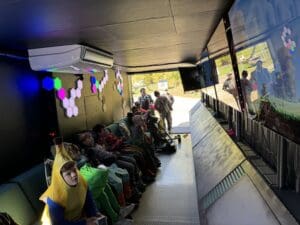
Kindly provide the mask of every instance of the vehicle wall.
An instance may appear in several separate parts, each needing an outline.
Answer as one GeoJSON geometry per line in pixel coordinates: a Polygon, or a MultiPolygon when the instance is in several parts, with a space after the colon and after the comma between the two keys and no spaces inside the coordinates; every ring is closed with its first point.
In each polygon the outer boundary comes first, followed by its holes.
{"type": "MultiPolygon", "coordinates": [[[[76,99],[74,104],[78,106],[78,116],[67,117],[65,111],[62,106],[62,102],[58,99],[57,90],[46,90],[43,86],[43,81],[47,77],[52,79],[56,77],[61,78],[61,86],[67,90],[66,97],[69,97],[69,89],[76,86],[76,81],[79,77],[72,74],[63,74],[44,72],[36,72],[31,70],[27,59],[15,58],[1,57],[0,66],[1,75],[0,90],[1,95],[0,100],[0,142],[1,146],[0,155],[0,183],[4,182],[37,164],[43,162],[44,158],[49,156],[52,139],[55,135],[62,135],[67,138],[74,132],[90,129],[97,123],[108,124],[118,120],[125,116],[129,109],[129,97],[128,78],[126,74],[122,72],[123,89],[122,96],[118,91],[117,85],[119,79],[116,78],[114,70],[108,70],[109,78],[101,93],[98,98],[98,92],[92,94],[91,87],[91,75],[87,74],[83,74],[83,87],[81,97],[76,99]],[[104,111],[101,99],[105,99],[106,106],[104,111]]],[[[100,81],[103,77],[103,73],[93,75],[100,81]]]]}

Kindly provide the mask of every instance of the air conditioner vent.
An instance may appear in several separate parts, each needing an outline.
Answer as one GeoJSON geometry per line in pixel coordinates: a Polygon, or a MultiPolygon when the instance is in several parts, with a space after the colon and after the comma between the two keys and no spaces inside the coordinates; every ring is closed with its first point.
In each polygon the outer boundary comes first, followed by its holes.
{"type": "Polygon", "coordinates": [[[100,71],[106,68],[111,68],[113,65],[113,55],[103,51],[89,47],[75,44],[75,45],[58,46],[52,47],[32,49],[28,49],[29,59],[30,65],[33,70],[38,71],[60,72],[67,73],[77,74],[92,73],[100,71]]]}

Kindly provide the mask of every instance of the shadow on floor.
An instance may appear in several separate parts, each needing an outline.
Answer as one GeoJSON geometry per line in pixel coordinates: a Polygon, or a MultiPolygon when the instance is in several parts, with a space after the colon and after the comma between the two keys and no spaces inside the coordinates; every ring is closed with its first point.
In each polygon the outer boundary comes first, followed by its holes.
{"type": "Polygon", "coordinates": [[[284,190],[272,189],[276,194],[278,197],[288,209],[293,216],[294,216],[298,223],[300,223],[300,206],[299,208],[300,200],[300,194],[299,194],[292,190],[284,190]]]}

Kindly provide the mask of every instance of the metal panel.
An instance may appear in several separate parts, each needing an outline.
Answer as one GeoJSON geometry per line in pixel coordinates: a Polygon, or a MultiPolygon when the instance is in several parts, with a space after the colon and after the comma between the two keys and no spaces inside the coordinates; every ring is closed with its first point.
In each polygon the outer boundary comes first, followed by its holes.
{"type": "Polygon", "coordinates": [[[250,121],[252,122],[252,141],[251,141],[255,149],[257,149],[258,152],[260,152],[259,145],[260,147],[261,139],[261,130],[258,122],[254,120],[250,121]]]}
{"type": "Polygon", "coordinates": [[[225,104],[224,105],[225,119],[228,120],[228,116],[229,106],[225,104]]]}
{"type": "Polygon", "coordinates": [[[246,127],[247,119],[246,121],[247,116],[247,112],[242,112],[241,115],[241,138],[243,139],[247,139],[245,138],[246,134],[246,127]]]}
{"type": "Polygon", "coordinates": [[[225,117],[226,112],[225,105],[223,102],[219,101],[218,100],[219,107],[219,111],[222,116],[225,117]]]}
{"type": "Polygon", "coordinates": [[[190,117],[200,108],[203,104],[201,100],[199,100],[193,107],[190,111],[189,113],[190,117]]]}
{"type": "MultiPolygon", "coordinates": [[[[221,219],[226,224],[255,224],[255,221],[265,224],[280,224],[293,225],[298,223],[296,221],[269,187],[266,182],[248,161],[246,161],[240,151],[228,136],[224,130],[204,107],[199,107],[191,117],[192,131],[192,137],[198,142],[193,145],[194,162],[197,185],[199,202],[201,209],[200,215],[201,219],[201,224],[220,224],[221,219]],[[245,173],[239,173],[239,169],[240,164],[248,177],[240,179],[245,173]],[[245,204],[249,204],[244,211],[245,204]],[[193,121],[197,118],[197,121],[193,121]]],[[[247,120],[246,126],[252,141],[257,148],[261,144],[267,145],[271,141],[276,141],[272,145],[277,147],[265,153],[262,148],[259,150],[267,156],[277,154],[278,150],[282,149],[282,139],[280,136],[269,129],[264,127],[256,121],[251,120],[247,120]]],[[[298,165],[300,162],[300,155],[294,155],[299,153],[300,147],[289,141],[288,148],[289,155],[288,160],[289,164],[289,174],[298,170],[298,165]]]]}
{"type": "Polygon", "coordinates": [[[282,203],[266,183],[263,179],[257,172],[251,164],[247,161],[245,161],[242,165],[243,168],[247,174],[247,175],[251,180],[274,214],[279,222],[283,225],[296,225],[298,224],[294,217],[293,217],[282,203]]]}
{"type": "Polygon", "coordinates": [[[216,126],[219,124],[212,122],[215,121],[215,120],[203,105],[195,112],[195,113],[191,115],[190,119],[191,123],[190,122],[191,133],[198,134],[196,135],[192,135],[192,142],[193,146],[196,146],[207,134],[211,130],[216,126]]]}
{"type": "Polygon", "coordinates": [[[213,106],[213,97],[211,96],[209,96],[209,102],[210,106],[213,106]]]}
{"type": "Polygon", "coordinates": [[[174,15],[182,15],[193,14],[198,12],[202,12],[216,10],[222,8],[224,3],[226,4],[227,3],[228,5],[228,2],[221,2],[217,0],[212,0],[208,1],[204,0],[184,0],[186,1],[178,0],[171,0],[172,5],[172,9],[174,13],[174,15]]]}
{"type": "Polygon", "coordinates": [[[278,150],[277,167],[277,173],[278,187],[281,188],[284,186],[284,179],[285,181],[284,174],[284,164],[285,166],[284,157],[284,140],[282,136],[280,135],[279,134],[278,143],[278,150]]]}
{"type": "Polygon", "coordinates": [[[205,107],[200,107],[190,118],[193,149],[194,161],[196,174],[196,178],[198,183],[198,196],[200,200],[205,195],[225,177],[229,173],[245,159],[241,152],[224,130],[212,116],[205,107]]]}
{"type": "Polygon", "coordinates": [[[298,145],[296,146],[295,159],[295,168],[296,178],[295,187],[296,185],[295,189],[298,194],[300,191],[300,146],[298,145]]]}
{"type": "Polygon", "coordinates": [[[176,29],[179,33],[192,31],[201,30],[205,30],[208,28],[212,28],[214,24],[218,24],[220,20],[221,16],[220,11],[210,11],[208,12],[204,12],[181,16],[176,16],[174,20],[176,29]],[[194,21],[198,21],[195,24],[194,21]]]}
{"type": "Polygon", "coordinates": [[[213,225],[276,225],[280,224],[273,213],[250,180],[247,176],[244,176],[236,183],[216,202],[208,209],[206,215],[208,223],[206,224],[213,225]]]}
{"type": "Polygon", "coordinates": [[[247,123],[246,138],[247,143],[249,143],[253,148],[252,143],[252,138],[251,140],[252,136],[252,130],[251,121],[252,121],[251,119],[247,117],[246,119],[247,123]]]}
{"type": "Polygon", "coordinates": [[[208,209],[215,201],[216,201],[240,179],[245,173],[242,167],[240,166],[239,166],[236,168],[230,173],[218,184],[206,195],[201,199],[200,204],[200,211],[208,209]]]}
{"type": "Polygon", "coordinates": [[[289,140],[287,140],[288,145],[287,152],[287,160],[286,165],[287,169],[286,174],[284,174],[282,175],[286,177],[286,180],[287,184],[298,192],[300,191],[300,146],[297,144],[289,140]]]}

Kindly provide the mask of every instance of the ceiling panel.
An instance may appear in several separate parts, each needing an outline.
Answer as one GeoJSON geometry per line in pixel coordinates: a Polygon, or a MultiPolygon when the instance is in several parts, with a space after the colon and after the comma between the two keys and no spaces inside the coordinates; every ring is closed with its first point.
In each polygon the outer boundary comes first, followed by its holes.
{"type": "Polygon", "coordinates": [[[140,38],[142,38],[146,37],[150,35],[155,35],[159,34],[172,33],[175,35],[175,29],[173,21],[171,17],[167,17],[169,18],[152,19],[146,20],[127,23],[105,26],[104,29],[109,32],[118,39],[121,40],[140,38]]]}
{"type": "Polygon", "coordinates": [[[97,26],[114,24],[118,24],[122,23],[149,19],[156,18],[169,17],[171,14],[169,7],[169,0],[138,0],[102,0],[98,1],[92,0],[87,1],[82,1],[86,7],[82,7],[82,3],[78,5],[80,13],[83,17],[83,21],[86,22],[85,26],[97,26]],[[94,24],[90,23],[94,20],[94,24]]]}
{"type": "Polygon", "coordinates": [[[214,53],[215,56],[219,55],[230,52],[229,51],[228,44],[227,42],[225,29],[224,24],[222,21],[221,21],[213,34],[207,46],[208,50],[210,54],[214,53]]]}
{"type": "MultiPolygon", "coordinates": [[[[111,41],[112,39],[99,40],[97,39],[89,41],[93,45],[103,46],[107,46],[113,52],[117,52],[126,50],[130,50],[150,48],[162,47],[181,44],[193,43],[197,46],[201,46],[205,43],[206,39],[203,38],[201,31],[197,31],[193,32],[189,32],[177,34],[176,35],[172,34],[160,34],[148,36],[144,38],[140,38],[123,40],[115,40],[111,41]]],[[[101,36],[100,32],[98,36],[101,36]]]]}
{"type": "MultiPolygon", "coordinates": [[[[199,59],[198,52],[202,52],[200,48],[195,48],[195,43],[190,43],[188,44],[181,44],[173,46],[162,47],[147,49],[130,50],[126,51],[120,52],[116,55],[121,58],[126,58],[123,56],[126,56],[127,61],[123,61],[123,63],[133,66],[149,66],[154,63],[155,65],[159,64],[184,62],[195,63],[199,59]]],[[[121,64],[119,65],[125,65],[121,64]]]]}
{"type": "Polygon", "coordinates": [[[219,21],[226,8],[233,1],[212,0],[106,0],[1,0],[0,5],[0,48],[18,51],[23,51],[25,55],[28,48],[48,47],[57,45],[76,44],[85,44],[114,53],[116,64],[129,68],[161,64],[161,69],[171,66],[165,66],[171,63],[178,63],[193,62],[197,59],[219,21]]]}
{"type": "MultiPolygon", "coordinates": [[[[67,1],[47,0],[42,1],[32,0],[24,0],[22,1],[14,1],[10,4],[7,4],[0,8],[1,17],[0,20],[0,27],[4,27],[8,26],[13,28],[15,34],[22,34],[26,33],[34,35],[35,33],[42,34],[55,31],[64,30],[78,30],[90,27],[114,24],[119,24],[132,21],[146,20],[148,19],[166,17],[170,16],[170,9],[168,0],[156,0],[152,1],[142,0],[125,0],[127,1],[113,0],[108,1],[106,0],[91,0],[67,1]],[[12,14],[15,18],[8,20],[6,18],[11,18],[12,14]]],[[[1,29],[0,34],[5,35],[6,31],[1,29]]]]}
{"type": "Polygon", "coordinates": [[[209,0],[208,0],[171,0],[171,5],[173,13],[173,15],[178,16],[185,15],[189,15],[201,12],[211,11],[220,10],[224,9],[224,5],[229,3],[230,1],[209,0]]]}
{"type": "Polygon", "coordinates": [[[179,16],[175,17],[175,23],[176,29],[178,33],[190,31],[196,31],[198,30],[203,31],[203,34],[207,34],[211,32],[215,27],[216,22],[219,22],[221,17],[221,11],[212,11],[208,12],[198,13],[186,16],[179,16]]]}

